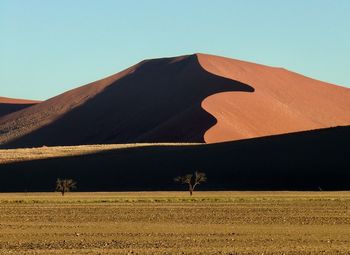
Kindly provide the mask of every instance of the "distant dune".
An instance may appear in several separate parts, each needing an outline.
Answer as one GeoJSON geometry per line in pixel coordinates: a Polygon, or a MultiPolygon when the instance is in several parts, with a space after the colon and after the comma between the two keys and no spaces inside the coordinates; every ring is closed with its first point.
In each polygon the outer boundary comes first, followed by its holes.
{"type": "Polygon", "coordinates": [[[119,73],[62,94],[26,109],[9,114],[0,118],[0,147],[29,147],[47,145],[67,145],[148,142],[202,142],[211,143],[257,137],[350,124],[350,89],[318,81],[280,68],[276,68],[205,54],[196,54],[180,57],[146,60],[119,73]]]}
{"type": "Polygon", "coordinates": [[[33,105],[39,103],[39,101],[32,100],[18,99],[4,97],[0,97],[0,118],[5,115],[15,112],[33,105]]]}

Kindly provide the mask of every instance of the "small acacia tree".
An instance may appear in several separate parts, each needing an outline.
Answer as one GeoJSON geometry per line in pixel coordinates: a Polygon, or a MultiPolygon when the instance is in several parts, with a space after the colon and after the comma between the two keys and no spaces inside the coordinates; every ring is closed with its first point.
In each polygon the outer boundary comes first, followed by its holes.
{"type": "Polygon", "coordinates": [[[196,171],[194,174],[188,174],[183,176],[179,176],[175,178],[174,177],[174,181],[179,182],[183,184],[187,184],[189,189],[190,195],[191,197],[196,186],[203,182],[206,182],[207,178],[205,173],[196,171]]]}
{"type": "Polygon", "coordinates": [[[59,177],[56,181],[56,191],[62,192],[61,193],[63,197],[66,192],[69,192],[74,189],[76,189],[76,182],[74,180],[70,179],[59,179],[59,177]]]}

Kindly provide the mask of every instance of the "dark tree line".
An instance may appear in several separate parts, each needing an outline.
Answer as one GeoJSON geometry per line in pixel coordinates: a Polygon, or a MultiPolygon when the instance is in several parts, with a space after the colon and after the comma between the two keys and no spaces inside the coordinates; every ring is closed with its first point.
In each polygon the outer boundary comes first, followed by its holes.
{"type": "MultiPolygon", "coordinates": [[[[194,189],[195,191],[196,186],[202,183],[207,181],[206,173],[197,171],[193,173],[195,174],[187,174],[183,176],[179,176],[175,178],[174,177],[174,181],[184,184],[188,185],[188,189],[191,197],[193,194],[194,189]]],[[[58,178],[56,181],[56,191],[61,192],[62,196],[64,196],[66,192],[69,192],[77,188],[76,182],[72,179],[62,179],[58,178]]]]}

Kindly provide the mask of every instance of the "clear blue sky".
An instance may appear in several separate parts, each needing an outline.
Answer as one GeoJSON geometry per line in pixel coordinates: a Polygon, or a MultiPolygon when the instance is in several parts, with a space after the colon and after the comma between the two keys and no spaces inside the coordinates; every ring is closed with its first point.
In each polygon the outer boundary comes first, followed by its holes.
{"type": "Polygon", "coordinates": [[[132,0],[126,1],[108,0],[0,0],[0,96],[36,99],[46,99],[70,89],[104,77],[117,72],[144,59],[204,52],[275,66],[280,66],[314,78],[350,87],[350,0],[344,0],[206,0],[132,0]]]}

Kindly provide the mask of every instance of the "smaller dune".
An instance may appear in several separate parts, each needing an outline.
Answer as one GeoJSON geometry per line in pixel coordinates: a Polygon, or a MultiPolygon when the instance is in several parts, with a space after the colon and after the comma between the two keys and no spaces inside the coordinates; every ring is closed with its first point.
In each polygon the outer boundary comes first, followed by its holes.
{"type": "Polygon", "coordinates": [[[0,97],[0,118],[5,115],[18,111],[36,104],[40,102],[40,101],[33,100],[19,99],[10,98],[4,97],[0,97]]]}

